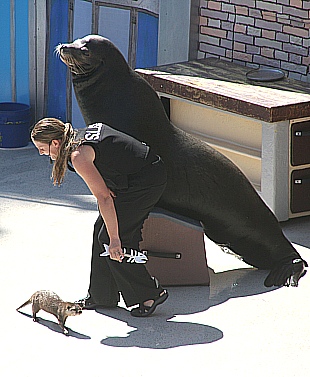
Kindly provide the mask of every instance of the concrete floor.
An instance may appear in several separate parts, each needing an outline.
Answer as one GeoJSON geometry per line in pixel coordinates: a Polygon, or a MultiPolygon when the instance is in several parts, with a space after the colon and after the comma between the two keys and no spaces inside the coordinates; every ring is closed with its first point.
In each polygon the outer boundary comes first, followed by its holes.
{"type": "MultiPolygon", "coordinates": [[[[31,306],[26,306],[22,315],[14,310],[35,291],[41,289],[55,290],[64,300],[75,300],[86,295],[89,277],[92,228],[97,215],[96,204],[83,182],[74,173],[69,173],[62,188],[53,187],[49,178],[51,169],[47,157],[40,157],[31,144],[26,148],[0,150],[0,251],[1,307],[0,338],[1,346],[0,375],[6,377],[27,376],[31,377],[81,375],[121,377],[158,376],[203,376],[212,375],[240,377],[310,376],[310,330],[309,319],[310,273],[302,279],[298,288],[267,289],[262,285],[267,272],[254,270],[232,256],[222,253],[216,245],[206,239],[206,250],[211,277],[211,287],[171,287],[169,300],[157,310],[153,317],[141,319],[131,317],[124,306],[114,310],[86,311],[79,317],[68,317],[67,326],[71,329],[68,337],[61,334],[53,316],[43,312],[39,312],[40,322],[35,324],[31,319],[31,306]]],[[[310,218],[306,217],[282,223],[285,232],[304,258],[310,262],[310,218]]]]}

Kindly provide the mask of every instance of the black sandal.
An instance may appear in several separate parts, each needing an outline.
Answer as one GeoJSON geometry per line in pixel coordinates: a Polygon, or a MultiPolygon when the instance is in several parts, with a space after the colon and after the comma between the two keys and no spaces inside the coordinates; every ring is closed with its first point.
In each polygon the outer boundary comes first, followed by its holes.
{"type": "Polygon", "coordinates": [[[143,304],[145,303],[140,303],[138,307],[131,310],[131,315],[135,317],[146,317],[151,315],[155,310],[157,306],[163,303],[167,300],[168,296],[168,292],[165,290],[164,290],[162,295],[156,296],[155,300],[154,298],[154,302],[151,306],[147,306],[143,304]]]}

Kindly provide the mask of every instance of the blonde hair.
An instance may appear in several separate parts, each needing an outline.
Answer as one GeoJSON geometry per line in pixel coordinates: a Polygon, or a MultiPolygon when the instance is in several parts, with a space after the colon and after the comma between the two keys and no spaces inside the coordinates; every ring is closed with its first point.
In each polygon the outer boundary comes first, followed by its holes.
{"type": "Polygon", "coordinates": [[[32,140],[41,142],[42,143],[51,144],[52,140],[56,140],[60,141],[60,147],[56,158],[53,165],[52,174],[52,180],[54,185],[60,186],[64,179],[68,164],[68,160],[72,152],[81,142],[75,140],[76,132],[70,123],[64,123],[58,119],[54,118],[44,118],[35,124],[31,132],[31,136],[32,140]]]}

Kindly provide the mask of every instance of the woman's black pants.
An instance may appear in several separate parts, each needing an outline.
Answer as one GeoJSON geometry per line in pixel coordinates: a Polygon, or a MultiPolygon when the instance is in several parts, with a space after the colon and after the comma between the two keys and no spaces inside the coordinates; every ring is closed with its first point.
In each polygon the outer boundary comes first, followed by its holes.
{"type": "MultiPolygon", "coordinates": [[[[100,214],[94,226],[89,293],[92,299],[96,304],[104,306],[115,306],[119,300],[119,293],[121,293],[127,307],[155,298],[162,291],[162,287],[149,274],[144,264],[131,263],[126,256],[121,263],[117,261],[111,260],[109,256],[105,257],[99,255],[104,251],[103,243],[109,245],[109,237],[102,217],[100,214]]],[[[136,178],[130,189],[125,193],[118,194],[114,200],[119,226],[119,234],[123,247],[139,250],[139,244],[142,239],[141,232],[143,224],[149,213],[161,197],[166,185],[166,175],[163,164],[160,160],[153,169],[152,174],[148,172],[142,176],[138,187],[136,178]],[[150,185],[145,185],[148,180],[150,185]]]]}

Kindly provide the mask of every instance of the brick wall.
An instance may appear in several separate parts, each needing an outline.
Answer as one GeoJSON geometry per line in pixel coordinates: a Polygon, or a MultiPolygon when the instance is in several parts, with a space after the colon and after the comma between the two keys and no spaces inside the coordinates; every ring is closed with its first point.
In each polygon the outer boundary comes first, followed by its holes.
{"type": "Polygon", "coordinates": [[[198,58],[216,57],[255,68],[262,67],[274,67],[282,69],[292,78],[310,82],[309,68],[310,64],[309,48],[310,26],[310,0],[304,0],[220,0],[216,1],[206,0],[200,0],[200,22],[198,58]]]}

